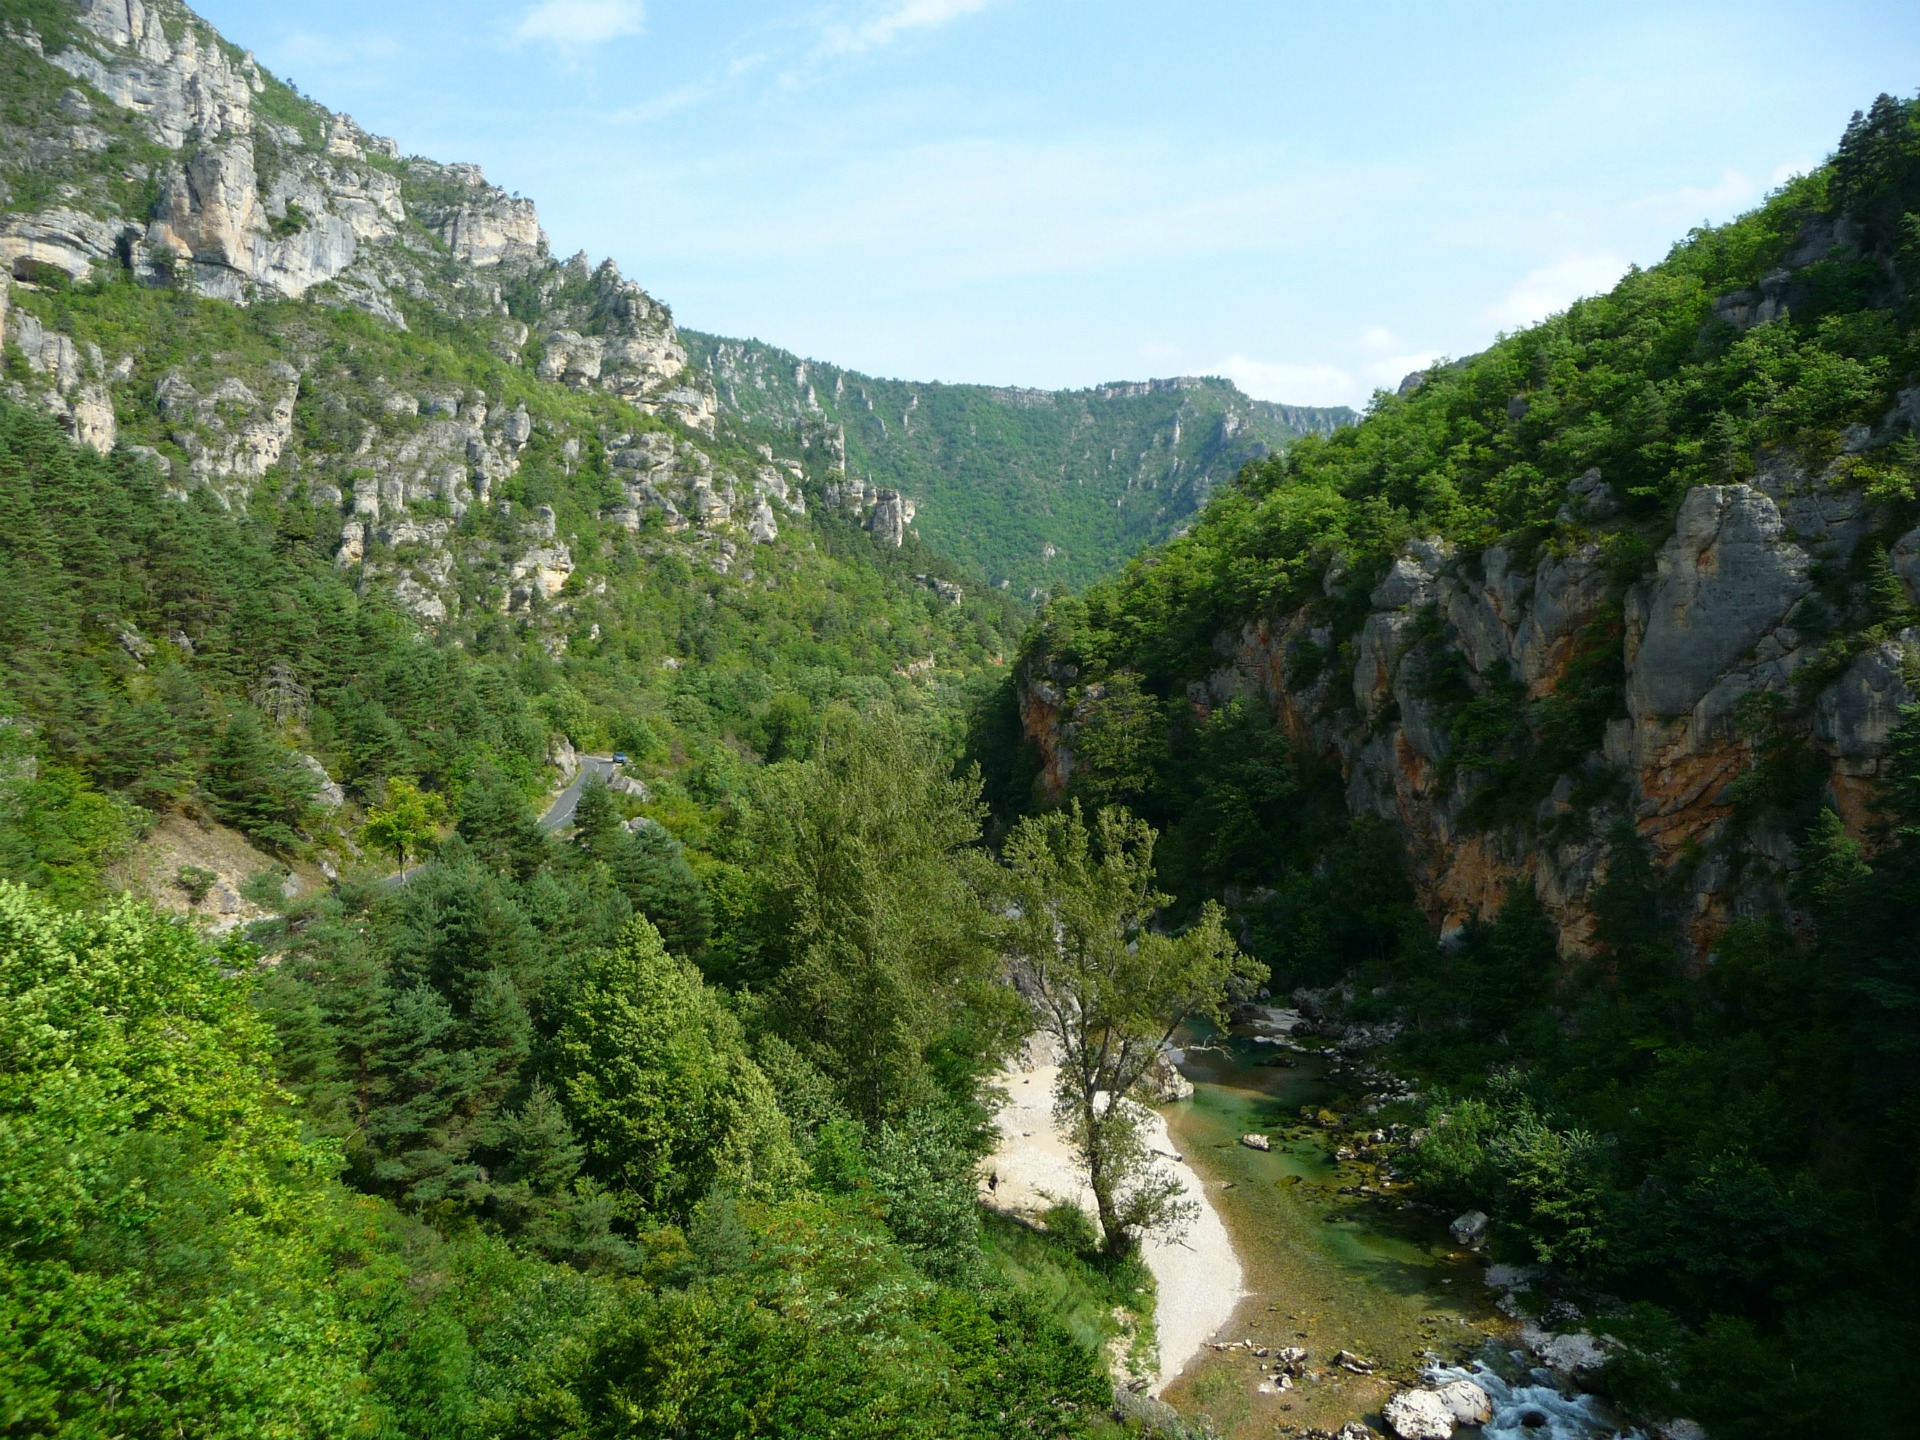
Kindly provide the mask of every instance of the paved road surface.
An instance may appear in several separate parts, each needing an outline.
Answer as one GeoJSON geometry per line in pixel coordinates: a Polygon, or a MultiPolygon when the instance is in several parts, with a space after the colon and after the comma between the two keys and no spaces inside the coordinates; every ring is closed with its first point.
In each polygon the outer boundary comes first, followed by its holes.
{"type": "Polygon", "coordinates": [[[591,778],[597,775],[604,781],[610,781],[615,773],[615,764],[610,757],[584,755],[580,757],[580,767],[574,779],[556,799],[539,821],[541,828],[551,832],[563,829],[571,822],[582,791],[591,778]]]}
{"type": "MultiPolygon", "coordinates": [[[[610,781],[617,767],[610,757],[581,756],[579,769],[574,779],[562,793],[556,797],[538,823],[545,831],[556,832],[571,823],[581,792],[594,774],[610,781]]],[[[385,876],[377,883],[389,888],[405,884],[423,868],[424,862],[408,869],[385,876]]]]}

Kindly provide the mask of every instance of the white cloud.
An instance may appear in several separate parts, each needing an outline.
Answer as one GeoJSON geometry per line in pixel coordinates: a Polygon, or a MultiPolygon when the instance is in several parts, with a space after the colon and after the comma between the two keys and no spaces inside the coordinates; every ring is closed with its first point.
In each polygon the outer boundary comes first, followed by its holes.
{"type": "Polygon", "coordinates": [[[516,43],[540,42],[550,44],[566,55],[577,55],[615,40],[640,35],[646,25],[644,0],[539,0],[523,16],[510,34],[516,43]]]}
{"type": "Polygon", "coordinates": [[[1516,327],[1531,325],[1569,306],[1574,300],[1610,289],[1627,268],[1627,262],[1612,254],[1575,255],[1532,271],[1520,279],[1504,297],[1486,310],[1486,318],[1503,326],[1516,327]]]}
{"type": "Polygon", "coordinates": [[[882,4],[866,0],[851,18],[845,9],[830,10],[806,22],[815,38],[810,49],[793,63],[780,77],[781,86],[790,91],[808,88],[838,63],[879,51],[918,32],[930,32],[987,9],[998,0],[888,0],[882,4]]]}
{"type": "Polygon", "coordinates": [[[720,93],[729,85],[764,65],[768,58],[763,51],[736,56],[727,63],[673,89],[609,112],[606,118],[611,122],[629,124],[647,124],[706,103],[720,93]]]}
{"type": "Polygon", "coordinates": [[[1231,379],[1252,398],[1285,403],[1320,406],[1352,403],[1359,388],[1353,376],[1339,366],[1324,362],[1295,363],[1263,361],[1236,353],[1212,368],[1213,372],[1231,379]]]}
{"type": "Polygon", "coordinates": [[[833,55],[855,55],[881,48],[913,32],[936,29],[985,10],[993,0],[898,0],[884,9],[859,21],[833,23],[826,28],[821,51],[833,55]]]}

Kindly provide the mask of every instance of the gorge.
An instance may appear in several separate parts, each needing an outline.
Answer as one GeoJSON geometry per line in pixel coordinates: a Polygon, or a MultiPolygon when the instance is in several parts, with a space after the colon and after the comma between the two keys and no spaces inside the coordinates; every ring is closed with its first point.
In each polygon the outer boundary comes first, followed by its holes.
{"type": "Polygon", "coordinates": [[[1351,408],[1278,405],[1193,375],[1059,390],[884,379],[755,341],[697,333],[610,260],[557,256],[534,205],[469,165],[423,158],[298,92],[177,0],[0,0],[0,1231],[0,1426],[18,1435],[769,1436],[1551,1436],[1729,1440],[1914,1426],[1920,1030],[1920,102],[1880,97],[1823,163],[1612,288],[1351,408]],[[1112,1045],[1164,1045],[1150,1077],[1072,1107],[1016,946],[1051,899],[1084,996],[1107,984],[1112,1045]],[[1020,890],[1043,820],[1094,900],[1020,890]],[[1101,1156],[1119,1157],[1122,1200],[1189,1226],[1092,1219],[1101,1156]],[[1188,942],[1222,967],[1199,999],[1167,979],[1188,942]],[[1125,810],[1152,861],[1136,876],[1103,826],[1125,810]]]}

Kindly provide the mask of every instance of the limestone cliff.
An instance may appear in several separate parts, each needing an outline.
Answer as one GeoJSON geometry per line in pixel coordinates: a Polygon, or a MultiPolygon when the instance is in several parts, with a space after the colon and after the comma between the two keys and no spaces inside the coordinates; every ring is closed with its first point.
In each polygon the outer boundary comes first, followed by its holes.
{"type": "Polygon", "coordinates": [[[71,0],[68,19],[46,36],[27,23],[10,24],[0,44],[21,48],[73,82],[44,108],[18,107],[0,137],[13,159],[0,165],[0,264],[24,283],[53,272],[80,282],[120,273],[238,303],[315,295],[404,326],[408,300],[472,318],[498,316],[502,349],[571,385],[606,390],[650,413],[667,413],[698,429],[712,429],[712,391],[690,372],[669,311],[611,267],[553,260],[532,201],[502,192],[475,166],[401,157],[397,144],[292,93],[175,0],[71,0]],[[523,316],[512,316],[507,290],[537,295],[523,316]],[[49,195],[40,176],[59,176],[49,195]]]}
{"type": "MultiPolygon", "coordinates": [[[[1112,731],[1117,677],[1146,695],[1176,754],[1145,788],[1177,823],[1183,750],[1221,707],[1239,698],[1263,704],[1299,749],[1337,772],[1349,816],[1378,817],[1400,837],[1423,907],[1441,937],[1496,910],[1512,885],[1531,885],[1557,923],[1564,955],[1592,948],[1595,894],[1629,834],[1645,845],[1697,965],[1736,917],[1796,920],[1791,882],[1809,826],[1825,806],[1870,850],[1890,738],[1920,691],[1920,390],[1898,341],[1884,353],[1840,335],[1894,336],[1911,323],[1914,267],[1883,215],[1913,210],[1901,170],[1858,200],[1822,173],[1740,223],[1740,251],[1706,231],[1663,269],[1628,277],[1618,292],[1409,385],[1343,439],[1252,473],[1197,528],[1043,630],[1023,664],[1017,707],[1043,790],[1056,798],[1082,789],[1112,731]],[[1582,453],[1607,455],[1607,465],[1568,463],[1582,453]],[[1728,289],[1740,265],[1763,273],[1728,289]]],[[[1124,755],[1151,752],[1136,735],[1124,755]]]]}
{"type": "MultiPolygon", "coordinates": [[[[1608,861],[1610,821],[1631,822],[1665,869],[1679,869],[1693,897],[1689,931],[1701,955],[1732,916],[1764,913],[1781,902],[1797,837],[1769,828],[1735,834],[1737,782],[1760,761],[1742,702],[1790,695],[1822,648],[1804,626],[1815,557],[1844,549],[1863,532],[1788,520],[1796,495],[1850,496],[1779,456],[1750,484],[1699,486],[1688,495],[1650,574],[1624,581],[1592,540],[1573,540],[1524,558],[1497,544],[1472,557],[1435,538],[1409,543],[1371,594],[1349,669],[1326,662],[1332,636],[1307,610],[1254,617],[1216,638],[1217,667],[1186,696],[1198,713],[1241,695],[1258,697],[1300,743],[1339,766],[1352,813],[1379,816],[1404,836],[1424,904],[1444,933],[1497,908],[1509,884],[1531,883],[1561,926],[1564,950],[1580,954],[1591,923],[1590,899],[1608,861]],[[1554,696],[1588,647],[1603,645],[1608,627],[1623,627],[1624,713],[1606,724],[1601,743],[1556,781],[1527,824],[1475,825],[1467,813],[1479,776],[1457,764],[1457,741],[1431,677],[1449,661],[1462,662],[1481,694],[1515,678],[1533,700],[1554,696]]],[[[1832,801],[1854,834],[1866,833],[1870,791],[1901,708],[1920,698],[1920,627],[1908,626],[1862,647],[1813,693],[1811,734],[1832,801]]],[[[1063,795],[1073,775],[1078,675],[1038,661],[1022,675],[1021,723],[1043,757],[1045,788],[1063,795]]],[[[1920,553],[1919,528],[1899,539],[1898,554],[1920,553]]],[[[1920,606],[1913,566],[1901,578],[1909,601],[1920,606]]]]}
{"type": "MultiPolygon", "coordinates": [[[[179,499],[203,492],[241,512],[263,495],[311,506],[324,533],[337,533],[336,564],[431,626],[478,605],[541,628],[551,649],[566,643],[581,518],[511,498],[530,464],[543,494],[557,481],[605,476],[597,521],[704,570],[752,578],[746,555],[807,512],[806,486],[837,494],[846,471],[805,448],[715,443],[715,392],[691,367],[669,310],[608,262],[553,258],[533,202],[491,185],[477,166],[401,156],[399,145],[294,93],[175,0],[64,0],[0,31],[14,97],[0,130],[0,386],[57,418],[79,443],[144,458],[179,499]],[[414,322],[468,350],[460,384],[409,334],[414,322]],[[235,327],[218,318],[221,306],[262,311],[262,319],[235,327]]],[[[899,544],[912,509],[898,507],[878,531],[899,544]]]]}

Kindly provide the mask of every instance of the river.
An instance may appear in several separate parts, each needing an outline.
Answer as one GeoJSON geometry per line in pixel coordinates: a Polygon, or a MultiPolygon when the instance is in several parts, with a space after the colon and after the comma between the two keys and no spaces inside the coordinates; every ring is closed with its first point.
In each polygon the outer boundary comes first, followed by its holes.
{"type": "Polygon", "coordinates": [[[1180,1411],[1207,1414],[1227,1440],[1270,1436],[1309,1427],[1332,1431],[1357,1418],[1383,1430],[1379,1409],[1396,1388],[1416,1384],[1433,1364],[1473,1367],[1478,1356],[1496,1359],[1509,1379],[1486,1378],[1497,1407],[1486,1437],[1523,1433],[1572,1440],[1614,1435],[1617,1429],[1591,1399],[1562,1398],[1504,1360],[1511,1324],[1493,1308],[1478,1259],[1453,1243],[1441,1219],[1398,1202],[1337,1193],[1374,1180],[1359,1163],[1337,1163],[1321,1132],[1301,1119],[1302,1106],[1324,1106],[1339,1098],[1318,1055],[1290,1052],[1291,1069],[1270,1063],[1280,1052],[1242,1036],[1192,1035],[1179,1068],[1196,1085],[1193,1098],[1163,1108],[1174,1144],[1203,1181],[1240,1258],[1248,1293],[1218,1337],[1223,1342],[1251,1341],[1253,1346],[1204,1351],[1163,1393],[1180,1411]],[[1275,1362],[1257,1354],[1292,1346],[1306,1349],[1305,1373],[1282,1392],[1270,1375],[1275,1362]],[[1373,1364],[1373,1373],[1357,1373],[1335,1362],[1342,1350],[1373,1364]],[[1265,1153],[1238,1143],[1248,1132],[1268,1135],[1273,1148],[1265,1153]]]}

